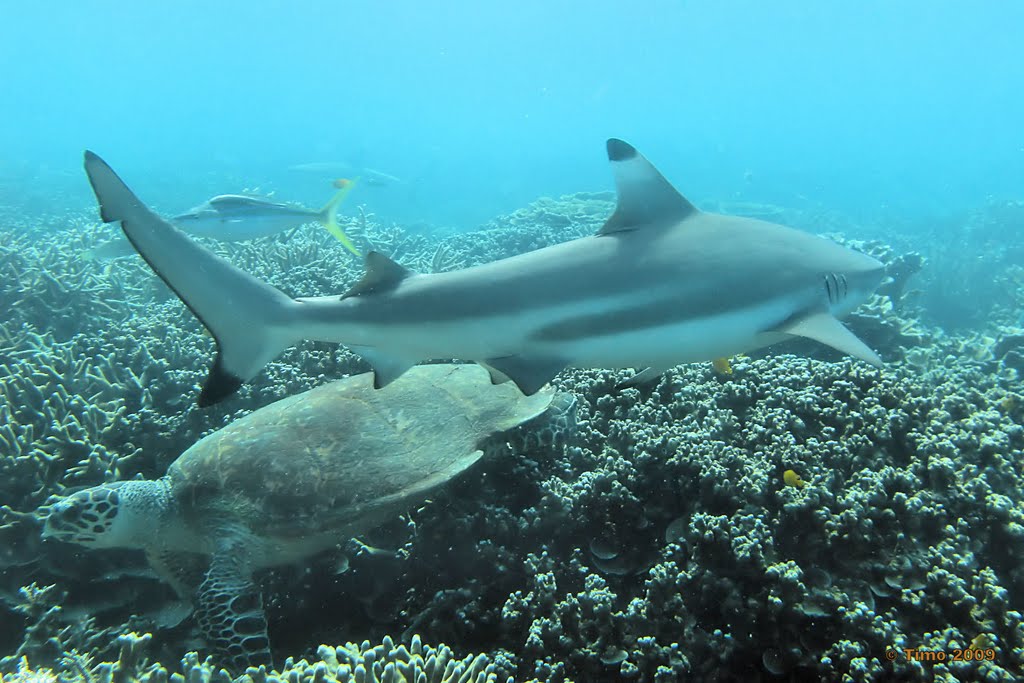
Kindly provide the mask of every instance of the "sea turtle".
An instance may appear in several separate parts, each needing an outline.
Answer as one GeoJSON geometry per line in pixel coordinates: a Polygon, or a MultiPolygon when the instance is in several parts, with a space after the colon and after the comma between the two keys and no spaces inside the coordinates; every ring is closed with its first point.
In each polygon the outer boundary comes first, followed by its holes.
{"type": "Polygon", "coordinates": [[[295,562],[363,533],[425,499],[429,492],[478,461],[491,436],[518,426],[548,411],[564,418],[572,404],[550,390],[524,397],[512,383],[492,384],[488,372],[478,365],[419,365],[383,389],[375,390],[372,372],[349,377],[279,401],[254,412],[201,439],[176,459],[162,479],[113,482],[75,492],[52,505],[46,515],[43,536],[97,548],[130,547],[143,549],[156,570],[193,603],[197,621],[207,640],[236,666],[271,662],[261,593],[252,576],[257,569],[295,562]]]}

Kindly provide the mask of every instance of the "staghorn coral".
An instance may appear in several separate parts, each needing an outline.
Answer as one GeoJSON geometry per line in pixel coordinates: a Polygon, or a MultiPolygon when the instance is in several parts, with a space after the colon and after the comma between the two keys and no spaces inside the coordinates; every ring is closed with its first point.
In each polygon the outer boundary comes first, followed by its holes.
{"type": "MultiPolygon", "coordinates": [[[[397,645],[390,636],[386,636],[380,645],[374,646],[365,640],[359,645],[350,642],[343,646],[333,647],[321,645],[317,651],[320,663],[311,666],[303,660],[297,663],[285,662],[285,670],[297,671],[301,680],[311,678],[315,681],[336,681],[346,683],[351,680],[369,683],[388,683],[392,681],[420,681],[424,683],[496,683],[501,680],[512,683],[512,677],[501,678],[497,667],[484,655],[469,655],[460,660],[454,656],[453,650],[442,644],[438,647],[424,646],[419,635],[413,635],[409,646],[397,645]]],[[[251,669],[246,673],[257,683],[269,680],[261,671],[251,669]]]]}
{"type": "Polygon", "coordinates": [[[315,662],[290,657],[279,671],[251,667],[236,679],[211,658],[201,659],[196,652],[189,652],[180,660],[179,671],[171,672],[158,663],[149,663],[147,652],[152,636],[131,632],[116,637],[107,651],[117,654],[117,661],[104,661],[94,664],[95,656],[72,650],[60,655],[52,668],[31,669],[28,656],[18,658],[16,671],[3,679],[21,683],[185,683],[228,683],[234,679],[251,683],[349,683],[397,683],[401,681],[427,683],[514,683],[511,677],[501,677],[499,668],[485,655],[469,655],[459,660],[445,644],[435,647],[424,645],[418,635],[413,636],[408,646],[397,645],[389,635],[376,647],[368,641],[337,646],[319,645],[315,662]]]}
{"type": "MultiPolygon", "coordinates": [[[[1015,333],[1010,326],[954,335],[918,323],[920,307],[904,287],[859,310],[849,324],[892,362],[881,374],[846,360],[833,364],[788,357],[782,347],[735,362],[733,375],[723,377],[704,365],[680,367],[643,390],[613,391],[625,373],[569,371],[556,382],[579,398],[578,434],[566,444],[525,443],[414,511],[340,567],[334,557],[260,577],[282,600],[268,607],[283,651],[297,653],[282,681],[327,676],[327,662],[309,664],[312,643],[419,631],[466,651],[489,650],[508,673],[544,681],[709,679],[723,670],[738,677],[923,678],[1009,680],[1024,659],[1021,613],[1024,512],[1019,501],[1024,400],[1014,367],[1015,333]],[[887,647],[947,647],[970,642],[985,632],[1000,654],[995,663],[936,666],[883,659],[887,647]],[[799,471],[806,487],[785,487],[783,472],[799,471]]],[[[78,262],[72,257],[112,233],[75,218],[67,231],[43,238],[2,235],[0,267],[17,272],[0,282],[0,299],[16,307],[0,331],[4,429],[4,549],[3,595],[13,628],[43,624],[31,642],[44,644],[73,618],[113,632],[157,628],[154,613],[173,599],[129,557],[69,556],[52,544],[40,544],[31,509],[54,494],[112,478],[161,475],[168,462],[199,437],[258,406],[366,366],[345,349],[305,343],[286,353],[226,407],[203,412],[193,406],[213,349],[200,325],[136,259],[78,262]],[[17,611],[18,589],[34,581],[68,597],[48,623],[17,611]]],[[[359,219],[346,229],[419,271],[446,270],[487,261],[596,231],[613,206],[606,196],[578,195],[541,201],[470,234],[437,239],[359,219]]],[[[293,239],[216,246],[224,256],[295,295],[340,293],[357,280],[362,269],[320,230],[306,228],[293,239]]],[[[190,654],[175,674],[162,666],[193,646],[188,623],[153,630],[154,662],[139,674],[155,681],[227,679],[214,663],[190,654]]],[[[844,229],[837,217],[789,210],[786,223],[844,229]]],[[[882,244],[861,247],[905,271],[913,262],[882,244]]],[[[88,642],[94,662],[110,656],[98,642],[88,642]]],[[[931,259],[917,279],[927,285],[936,269],[931,259]]],[[[6,647],[14,653],[26,631],[6,647]]]]}
{"type": "MultiPolygon", "coordinates": [[[[645,528],[675,526],[673,538],[653,563],[634,551],[624,578],[617,566],[601,570],[601,556],[571,555],[585,586],[596,570],[605,576],[615,595],[604,597],[613,624],[600,629],[603,634],[620,634],[616,647],[635,653],[643,633],[661,643],[645,659],[671,668],[671,642],[686,642],[689,661],[711,670],[728,662],[731,670],[746,656],[752,669],[761,665],[728,634],[754,634],[749,643],[775,643],[787,670],[812,670],[830,631],[871,644],[876,668],[892,671],[880,656],[888,644],[912,640],[927,623],[954,624],[961,643],[991,629],[1007,642],[1021,641],[1011,603],[1004,599],[978,610],[986,586],[1008,586],[1000,594],[1017,595],[1018,570],[1000,558],[1018,551],[1008,538],[982,549],[976,539],[989,534],[994,514],[978,500],[993,500],[991,490],[1014,491],[1021,483],[1008,463],[986,461],[1003,453],[1019,458],[1023,438],[1020,426],[1003,415],[983,410],[1003,393],[994,380],[967,403],[956,378],[936,389],[907,377],[870,378],[854,369],[778,360],[737,365],[738,378],[709,391],[705,383],[721,379],[680,368],[680,380],[666,379],[648,395],[599,396],[596,413],[583,421],[605,438],[590,437],[571,463],[589,462],[601,474],[588,476],[559,475],[558,508],[568,511],[588,508],[587,527],[578,527],[579,516],[566,514],[557,520],[571,537],[595,528],[623,549],[657,541],[645,528]],[[784,486],[781,473],[791,465],[811,475],[805,490],[784,486]],[[936,592],[942,585],[958,587],[947,601],[936,592]],[[939,575],[926,567],[945,568],[945,584],[935,584],[939,575]],[[814,638],[807,640],[803,625],[813,625],[814,638]],[[647,576],[642,592],[634,576],[647,576]],[[681,512],[685,527],[670,516],[681,512]]],[[[564,642],[591,643],[595,637],[578,624],[600,624],[592,618],[550,622],[551,604],[535,598],[516,603],[515,614],[536,613],[529,632],[541,634],[546,652],[564,642]]],[[[1016,654],[989,670],[1006,680],[1016,654]]],[[[544,664],[548,668],[574,654],[567,653],[544,664]]],[[[599,387],[608,380],[599,372],[591,381],[599,387]]],[[[914,672],[910,663],[895,672],[914,672]]]]}

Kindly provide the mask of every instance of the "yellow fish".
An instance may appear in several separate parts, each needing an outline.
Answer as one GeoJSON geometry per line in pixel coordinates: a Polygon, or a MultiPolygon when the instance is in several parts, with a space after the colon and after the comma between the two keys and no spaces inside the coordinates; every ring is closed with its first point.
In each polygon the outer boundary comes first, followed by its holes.
{"type": "Polygon", "coordinates": [[[784,483],[788,486],[799,488],[804,488],[805,483],[797,472],[791,469],[789,469],[784,472],[783,477],[784,483]]]}
{"type": "Polygon", "coordinates": [[[714,369],[721,374],[728,375],[733,375],[733,370],[729,358],[724,357],[713,360],[712,363],[714,369]]]}

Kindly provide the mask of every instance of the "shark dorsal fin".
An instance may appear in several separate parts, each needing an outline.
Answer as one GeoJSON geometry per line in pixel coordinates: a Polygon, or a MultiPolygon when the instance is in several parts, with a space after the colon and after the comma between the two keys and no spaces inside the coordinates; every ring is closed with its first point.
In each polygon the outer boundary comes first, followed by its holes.
{"type": "Polygon", "coordinates": [[[649,226],[659,226],[680,221],[697,212],[696,208],[675,189],[650,162],[631,145],[621,140],[613,138],[607,141],[608,157],[612,167],[618,196],[617,209],[597,234],[604,235],[640,229],[649,226]]]}
{"type": "Polygon", "coordinates": [[[376,251],[369,251],[365,257],[365,273],[359,281],[340,298],[344,299],[352,297],[389,291],[395,288],[404,280],[414,274],[411,270],[407,269],[388,257],[376,251]]]}

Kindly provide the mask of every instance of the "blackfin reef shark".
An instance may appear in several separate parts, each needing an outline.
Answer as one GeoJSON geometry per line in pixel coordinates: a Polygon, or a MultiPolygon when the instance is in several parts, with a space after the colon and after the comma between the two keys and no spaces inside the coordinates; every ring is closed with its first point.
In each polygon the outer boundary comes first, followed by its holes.
{"type": "Polygon", "coordinates": [[[99,203],[103,222],[117,222],[143,258],[212,333],[218,350],[197,402],[206,407],[231,395],[284,350],[304,339],[343,343],[371,363],[377,387],[385,386],[421,360],[458,358],[482,363],[496,379],[510,379],[526,394],[534,393],[565,368],[647,368],[633,379],[643,382],[678,364],[730,357],[797,336],[812,339],[879,367],[881,359],[838,320],[870,297],[884,276],[880,261],[815,235],[761,220],[702,212],[689,202],[631,144],[611,138],[606,145],[617,189],[617,208],[597,234],[461,270],[430,274],[414,273],[377,251],[365,254],[365,275],[344,295],[294,299],[210,252],[146,207],[99,156],[85,152],[85,168],[99,203]]]}

